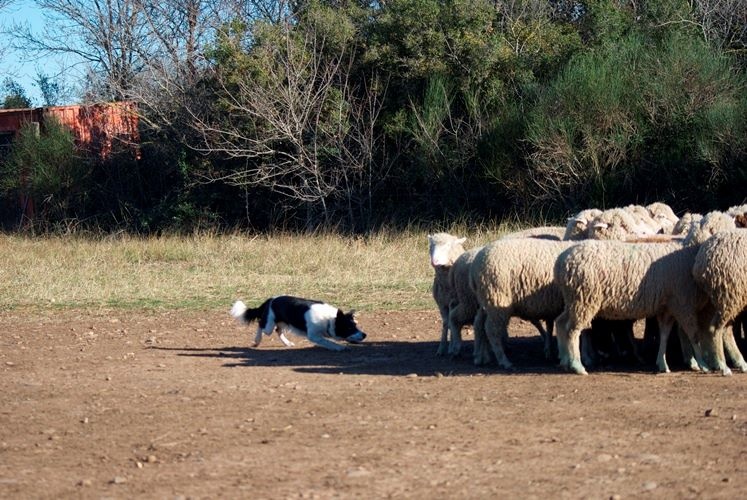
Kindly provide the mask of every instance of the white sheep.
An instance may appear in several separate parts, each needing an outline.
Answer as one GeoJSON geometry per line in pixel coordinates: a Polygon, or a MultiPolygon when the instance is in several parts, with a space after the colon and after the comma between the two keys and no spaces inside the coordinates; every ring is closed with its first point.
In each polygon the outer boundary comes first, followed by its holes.
{"type": "Polygon", "coordinates": [[[690,231],[693,225],[699,225],[701,221],[703,216],[700,214],[687,212],[680,218],[674,226],[672,230],[672,235],[681,235],[686,236],[690,231]]]}
{"type": "Polygon", "coordinates": [[[602,214],[601,210],[594,208],[581,211],[574,216],[568,218],[565,232],[562,239],[565,240],[582,240],[587,238],[587,231],[589,223],[597,217],[602,214]]]}
{"type": "Polygon", "coordinates": [[[747,214],[747,204],[743,204],[741,205],[736,205],[731,207],[727,209],[726,213],[732,217],[735,218],[740,215],[744,215],[747,214]]]}
{"type": "Polygon", "coordinates": [[[747,364],[737,346],[732,331],[728,328],[747,307],[747,269],[744,264],[747,260],[747,230],[737,228],[736,230],[718,233],[703,243],[696,256],[692,274],[697,284],[707,295],[715,309],[715,313],[710,323],[710,332],[723,340],[724,347],[735,367],[743,372],[747,372],[747,364]]]}
{"type": "Polygon", "coordinates": [[[638,216],[632,214],[630,210],[623,208],[614,208],[606,210],[592,220],[589,224],[587,230],[587,236],[589,239],[604,240],[624,240],[643,236],[656,234],[658,230],[652,227],[644,221],[638,216]]]}
{"type": "Polygon", "coordinates": [[[660,226],[664,234],[671,234],[675,225],[676,225],[679,220],[670,206],[662,202],[655,202],[645,206],[651,216],[660,226]]]}
{"type": "Polygon", "coordinates": [[[442,322],[441,336],[437,353],[439,355],[445,355],[448,351],[448,339],[449,307],[455,296],[452,288],[449,284],[449,273],[454,263],[465,251],[463,244],[467,238],[461,238],[442,232],[428,235],[430,262],[434,270],[434,279],[432,287],[432,293],[439,310],[442,322]]]}
{"type": "MultiPolygon", "coordinates": [[[[487,363],[490,353],[484,350],[488,348],[484,330],[484,316],[477,320],[477,316],[480,311],[480,306],[476,296],[470,286],[470,268],[476,256],[484,247],[479,247],[464,252],[452,266],[449,276],[449,283],[454,294],[454,299],[450,305],[449,316],[449,354],[453,356],[458,355],[461,350],[461,331],[464,326],[473,325],[474,331],[474,342],[473,355],[487,363]]],[[[552,322],[548,322],[545,328],[539,321],[529,320],[537,329],[544,342],[545,354],[549,360],[552,355],[552,322]]]]}
{"type": "MultiPolygon", "coordinates": [[[[473,325],[475,343],[473,352],[482,352],[485,339],[482,324],[474,321],[479,309],[479,305],[475,296],[469,285],[469,277],[470,267],[481,247],[463,252],[452,265],[449,272],[448,287],[451,299],[448,317],[448,355],[457,356],[461,351],[462,338],[461,333],[462,328],[469,325],[473,325]]],[[[512,232],[504,235],[500,239],[529,239],[559,240],[566,228],[556,226],[545,226],[512,232]]],[[[532,321],[545,342],[545,352],[549,358],[551,351],[552,322],[548,326],[550,332],[549,337],[546,329],[538,322],[532,321]]],[[[444,353],[444,349],[439,346],[439,352],[444,353]]],[[[483,358],[487,355],[482,354],[477,356],[483,358]]]]}
{"type": "Polygon", "coordinates": [[[484,340],[484,335],[482,331],[482,324],[474,323],[479,307],[477,300],[469,285],[469,279],[470,267],[476,255],[484,247],[478,247],[464,252],[454,263],[451,268],[448,279],[449,286],[452,291],[452,301],[449,308],[448,325],[450,341],[448,351],[450,356],[455,356],[460,353],[462,340],[461,333],[462,328],[471,324],[474,325],[475,350],[482,348],[478,344],[484,340]]]}
{"type": "Polygon", "coordinates": [[[735,221],[731,216],[719,211],[713,211],[700,218],[697,222],[693,221],[687,235],[686,240],[687,244],[695,245],[703,243],[712,236],[718,233],[732,230],[736,228],[735,221]]]}
{"type": "MultiPolygon", "coordinates": [[[[685,243],[628,243],[616,241],[590,241],[580,243],[561,254],[554,266],[554,281],[562,294],[565,305],[563,312],[557,319],[556,326],[561,366],[580,374],[587,374],[580,357],[579,338],[582,330],[589,327],[594,317],[631,320],[656,316],[659,324],[660,338],[657,366],[661,372],[669,372],[666,360],[666,343],[675,319],[696,349],[696,358],[702,350],[723,374],[729,374],[730,370],[723,361],[723,345],[712,335],[701,335],[700,314],[708,304],[707,297],[697,286],[692,276],[692,270],[702,237],[692,231],[685,243]]],[[[715,213],[706,219],[717,228],[724,220],[715,213]]],[[[710,230],[708,224],[703,224],[703,233],[710,230]]]]}
{"type": "MultiPolygon", "coordinates": [[[[508,370],[513,366],[506,356],[503,347],[503,341],[507,334],[507,327],[511,316],[533,321],[537,326],[541,320],[551,323],[563,308],[562,296],[553,281],[553,264],[560,253],[575,244],[576,242],[521,239],[500,239],[486,246],[478,252],[470,267],[470,286],[480,306],[480,311],[475,320],[476,324],[484,322],[484,328],[487,338],[500,366],[508,370]]],[[[475,364],[482,364],[489,361],[486,349],[475,353],[475,364]]]]}
{"type": "Polygon", "coordinates": [[[657,234],[662,232],[662,226],[651,214],[648,208],[640,205],[631,204],[623,208],[632,215],[640,225],[646,228],[646,234],[657,234]]]}

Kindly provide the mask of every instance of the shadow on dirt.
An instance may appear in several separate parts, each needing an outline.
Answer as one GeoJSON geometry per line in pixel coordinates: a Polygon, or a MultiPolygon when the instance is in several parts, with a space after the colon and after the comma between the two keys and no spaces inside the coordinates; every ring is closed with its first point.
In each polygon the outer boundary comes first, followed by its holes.
{"type": "MultiPolygon", "coordinates": [[[[292,367],[296,372],[358,375],[421,376],[466,376],[478,374],[566,374],[553,363],[544,359],[542,340],[538,337],[511,338],[507,347],[507,354],[516,368],[510,371],[502,369],[495,364],[477,367],[472,362],[472,341],[464,342],[461,356],[456,358],[436,356],[438,342],[432,341],[419,342],[401,341],[367,342],[357,345],[350,345],[348,351],[334,352],[306,343],[290,348],[265,348],[233,347],[211,348],[175,348],[149,347],[153,349],[177,352],[179,356],[221,358],[226,360],[225,367],[292,367]]],[[[627,373],[652,371],[654,367],[618,363],[598,367],[590,371],[621,372],[627,373]]]]}

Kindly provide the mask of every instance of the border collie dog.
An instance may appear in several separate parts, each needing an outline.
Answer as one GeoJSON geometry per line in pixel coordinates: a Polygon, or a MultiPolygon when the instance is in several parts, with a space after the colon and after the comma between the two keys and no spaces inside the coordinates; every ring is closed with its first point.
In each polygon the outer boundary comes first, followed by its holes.
{"type": "Polygon", "coordinates": [[[351,343],[360,343],[367,335],[359,330],[353,316],[354,312],[344,313],[339,309],[323,302],[288,296],[279,296],[268,299],[257,308],[249,308],[240,300],[233,304],[230,314],[238,320],[247,324],[257,320],[259,324],[255,337],[254,347],[260,346],[262,334],[269,335],[277,328],[280,339],[286,347],[295,345],[285,337],[285,332],[289,331],[298,335],[306,336],[308,340],[317,345],[333,351],[345,350],[344,346],[328,339],[344,340],[351,343]]]}

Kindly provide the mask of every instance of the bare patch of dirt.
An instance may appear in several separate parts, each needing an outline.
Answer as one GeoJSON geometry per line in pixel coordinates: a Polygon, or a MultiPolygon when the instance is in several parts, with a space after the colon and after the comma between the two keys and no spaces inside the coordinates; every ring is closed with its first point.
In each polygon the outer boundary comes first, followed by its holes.
{"type": "Polygon", "coordinates": [[[0,497],[183,498],[329,498],[333,497],[482,498],[620,498],[649,496],[657,498],[740,498],[747,489],[747,374],[728,377],[682,371],[656,376],[652,368],[606,367],[585,377],[563,373],[542,358],[542,342],[528,323],[512,323],[509,355],[518,368],[510,374],[493,367],[475,368],[469,359],[470,337],[463,358],[453,360],[435,357],[440,320],[434,312],[364,313],[359,322],[370,338],[342,353],[328,352],[299,339],[295,348],[286,348],[273,336],[256,350],[249,347],[255,328],[238,326],[225,313],[146,313],[120,311],[109,314],[66,312],[42,317],[10,312],[0,315],[0,497]]]}

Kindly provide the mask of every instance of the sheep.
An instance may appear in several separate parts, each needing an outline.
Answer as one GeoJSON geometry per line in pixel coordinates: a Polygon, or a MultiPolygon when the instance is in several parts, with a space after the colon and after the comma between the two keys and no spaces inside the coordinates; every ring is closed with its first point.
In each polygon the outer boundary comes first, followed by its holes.
{"type": "Polygon", "coordinates": [[[587,231],[587,235],[589,239],[605,240],[625,240],[631,237],[639,237],[645,235],[656,234],[655,230],[647,224],[641,221],[639,217],[634,216],[630,211],[622,208],[615,208],[604,211],[589,223],[587,231]]]}
{"type": "Polygon", "coordinates": [[[587,230],[589,223],[597,217],[602,214],[601,210],[595,208],[583,210],[574,216],[568,218],[567,223],[566,230],[563,236],[562,240],[582,240],[587,238],[587,230]]]}
{"type": "MultiPolygon", "coordinates": [[[[437,354],[455,356],[461,352],[461,329],[465,326],[472,324],[478,310],[477,302],[469,286],[469,267],[476,254],[482,247],[465,252],[461,245],[466,238],[458,238],[447,233],[439,233],[429,236],[431,261],[436,271],[433,288],[433,294],[442,316],[442,334],[437,354]]],[[[501,237],[505,239],[535,239],[558,240],[563,236],[565,228],[558,226],[544,226],[507,233],[501,237]]],[[[475,325],[475,349],[480,350],[483,337],[481,325],[475,325]]],[[[549,345],[550,339],[546,339],[546,330],[540,323],[532,322],[549,345]]]]}
{"type": "Polygon", "coordinates": [[[696,224],[700,224],[703,216],[700,214],[687,212],[680,218],[674,226],[672,230],[672,235],[687,235],[690,231],[691,227],[696,224]]]}
{"type": "MultiPolygon", "coordinates": [[[[484,322],[485,333],[500,366],[511,370],[512,364],[506,356],[503,347],[503,340],[507,335],[508,322],[513,315],[536,323],[544,319],[550,326],[563,307],[562,296],[553,282],[553,265],[558,255],[577,242],[518,239],[500,239],[486,246],[477,253],[470,267],[470,287],[478,301],[480,308],[475,319],[476,324],[484,322]]],[[[488,361],[486,349],[475,353],[475,364],[482,364],[488,361]]],[[[546,335],[551,336],[551,331],[549,327],[546,335]]]]}
{"type": "MultiPolygon", "coordinates": [[[[476,298],[469,285],[469,277],[470,267],[476,255],[484,247],[479,247],[464,252],[454,263],[451,267],[448,281],[452,294],[452,302],[450,303],[448,324],[450,340],[448,350],[449,355],[456,356],[461,352],[461,331],[464,326],[473,325],[475,344],[473,352],[483,352],[485,338],[482,324],[474,321],[479,309],[479,305],[476,298]]],[[[566,228],[546,226],[513,232],[504,235],[501,239],[525,239],[529,238],[551,240],[559,240],[566,228]]],[[[550,333],[537,321],[531,321],[538,330],[545,343],[545,353],[549,360],[552,351],[551,340],[551,322],[548,326],[550,333]]],[[[483,358],[490,354],[484,353],[477,356],[483,358]]]]}
{"type": "Polygon", "coordinates": [[[688,244],[695,245],[703,243],[712,236],[718,233],[735,229],[736,227],[734,218],[725,213],[717,211],[712,211],[701,218],[697,223],[693,223],[690,228],[687,235],[686,240],[688,244]]]}
{"type": "Polygon", "coordinates": [[[598,317],[609,319],[634,320],[651,316],[657,316],[661,335],[657,365],[660,371],[669,372],[665,357],[666,340],[676,319],[691,340],[696,338],[698,320],[695,314],[703,305],[696,302],[697,288],[689,273],[698,247],[683,247],[676,243],[627,243],[616,241],[587,241],[579,244],[560,255],[554,269],[555,282],[562,294],[566,306],[555,322],[561,366],[580,374],[587,374],[580,357],[579,338],[582,330],[590,327],[593,318],[598,317]]]}
{"type": "Polygon", "coordinates": [[[449,307],[448,320],[448,325],[450,340],[448,351],[449,355],[456,356],[461,352],[461,329],[470,324],[474,325],[475,350],[482,349],[478,344],[483,341],[484,335],[481,328],[482,324],[474,323],[479,307],[476,297],[469,286],[469,276],[470,268],[476,255],[484,247],[478,247],[464,252],[453,264],[449,273],[448,280],[449,286],[452,291],[452,300],[449,307]]]}
{"type": "Polygon", "coordinates": [[[449,272],[454,263],[465,250],[462,244],[467,240],[442,232],[428,235],[430,260],[435,272],[432,290],[433,297],[438,307],[442,322],[441,336],[437,355],[445,355],[448,351],[448,337],[449,307],[454,297],[454,293],[449,283],[449,272]]]}
{"type": "Polygon", "coordinates": [[[651,216],[661,227],[663,233],[668,234],[672,234],[674,226],[676,225],[679,219],[671,208],[667,204],[660,202],[655,202],[645,206],[651,216]]]}
{"type": "Polygon", "coordinates": [[[734,323],[747,306],[747,273],[744,264],[747,254],[747,231],[740,229],[716,234],[702,244],[695,258],[692,274],[698,286],[705,292],[716,310],[709,326],[710,332],[723,340],[724,346],[735,367],[743,372],[747,372],[747,364],[737,346],[732,331],[726,327],[734,323]]]}
{"type": "MultiPolygon", "coordinates": [[[[712,335],[701,335],[700,312],[705,310],[708,303],[707,297],[697,286],[692,275],[692,268],[703,237],[694,230],[683,243],[627,243],[616,241],[594,241],[582,242],[560,254],[554,266],[554,282],[561,292],[565,306],[556,323],[556,327],[561,366],[580,374],[586,374],[579,352],[579,337],[583,329],[589,327],[593,318],[598,317],[610,319],[638,319],[656,315],[659,324],[660,338],[657,366],[661,372],[669,372],[666,360],[666,343],[675,319],[696,349],[695,356],[700,357],[699,347],[709,355],[724,375],[731,373],[723,360],[723,345],[712,335]]],[[[707,222],[718,228],[724,222],[719,214],[709,214],[700,228],[704,233],[712,230],[707,222]]]]}
{"type": "Polygon", "coordinates": [[[645,228],[644,234],[657,234],[663,231],[660,223],[654,219],[647,207],[633,204],[625,207],[623,209],[632,215],[640,226],[645,228]]]}
{"type": "Polygon", "coordinates": [[[747,214],[747,204],[744,204],[740,205],[736,205],[729,208],[726,212],[731,217],[735,218],[740,215],[744,215],[747,214]]]}

